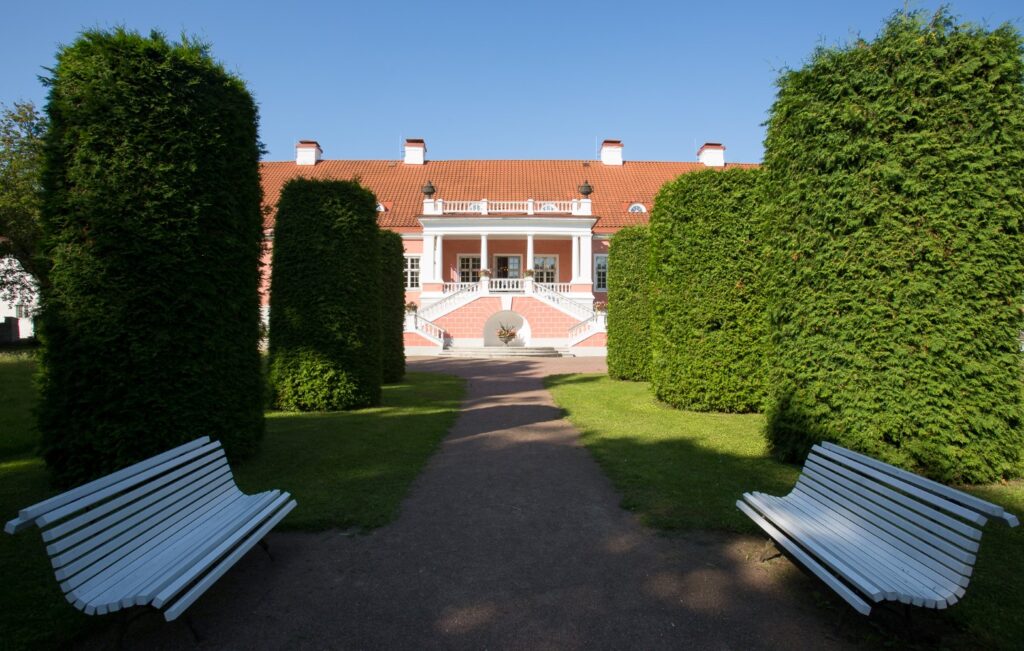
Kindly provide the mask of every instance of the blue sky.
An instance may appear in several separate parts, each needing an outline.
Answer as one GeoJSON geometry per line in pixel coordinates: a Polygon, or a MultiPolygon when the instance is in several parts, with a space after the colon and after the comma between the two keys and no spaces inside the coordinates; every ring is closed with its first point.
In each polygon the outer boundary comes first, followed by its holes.
{"type": "MultiPolygon", "coordinates": [[[[122,25],[145,32],[156,27],[174,38],[184,32],[211,42],[214,56],[245,79],[261,108],[261,135],[269,160],[291,159],[296,139],[319,139],[328,158],[378,159],[399,158],[405,137],[426,138],[429,158],[594,158],[602,138],[623,139],[626,160],[694,160],[697,146],[706,141],[723,141],[729,161],[754,162],[762,159],[763,121],[774,97],[774,82],[781,68],[801,66],[816,46],[841,44],[856,36],[874,37],[886,17],[904,4],[899,0],[846,2],[649,2],[634,0],[606,2],[392,2],[290,2],[162,2],[93,0],[88,2],[17,2],[5,8],[0,31],[0,103],[27,100],[44,103],[45,91],[36,78],[53,62],[58,44],[71,42],[82,29],[122,25]]],[[[1018,2],[964,1],[952,4],[953,14],[991,28],[1007,21],[1024,30],[1024,5],[1018,2]]],[[[940,2],[912,2],[910,7],[934,10],[940,2]]]]}

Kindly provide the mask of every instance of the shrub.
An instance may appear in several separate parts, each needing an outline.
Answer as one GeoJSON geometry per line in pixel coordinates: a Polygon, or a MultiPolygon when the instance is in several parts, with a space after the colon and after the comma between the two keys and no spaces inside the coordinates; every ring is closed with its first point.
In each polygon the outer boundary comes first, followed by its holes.
{"type": "Polygon", "coordinates": [[[49,285],[43,288],[42,311],[37,321],[42,342],[40,425],[43,455],[58,485],[83,482],[204,434],[220,440],[233,459],[255,452],[263,432],[258,331],[258,292],[261,227],[257,109],[243,82],[212,60],[207,47],[189,40],[171,44],[158,32],[146,37],[119,29],[112,32],[90,31],[59,51],[49,90],[42,217],[46,254],[54,261],[49,285]]]}
{"type": "Polygon", "coordinates": [[[389,383],[401,381],[405,374],[404,332],[405,314],[405,263],[404,248],[400,234],[391,231],[380,230],[381,248],[381,354],[382,382],[389,383]]]}
{"type": "Polygon", "coordinates": [[[296,179],[287,183],[281,193],[276,220],[271,282],[269,357],[270,378],[279,408],[294,410],[340,410],[379,404],[381,389],[381,323],[380,236],[376,221],[376,198],[356,181],[323,181],[296,179]]]}
{"type": "Polygon", "coordinates": [[[802,457],[812,443],[824,438],[947,481],[986,482],[1019,472],[1022,446],[1022,368],[1017,336],[1022,329],[1024,180],[1024,70],[1021,35],[1007,25],[992,31],[957,24],[942,10],[929,21],[920,14],[895,14],[875,41],[816,52],[807,67],[783,74],[768,123],[765,159],[766,187],[778,219],[779,291],[772,324],[779,393],[769,413],[768,439],[777,456],[793,461],[802,457]]]}
{"type": "Polygon", "coordinates": [[[725,171],[709,170],[683,175],[663,187],[657,197],[650,224],[652,321],[651,328],[652,363],[651,374],[652,388],[658,398],[677,408],[699,411],[750,412],[759,410],[765,402],[767,330],[764,293],[765,273],[757,169],[734,169],[725,171]]]}
{"type": "Polygon", "coordinates": [[[608,372],[611,377],[625,380],[644,381],[648,379],[651,359],[649,287],[648,280],[649,234],[646,226],[637,226],[620,230],[612,238],[609,250],[607,319],[608,349],[607,358],[608,372]]]}

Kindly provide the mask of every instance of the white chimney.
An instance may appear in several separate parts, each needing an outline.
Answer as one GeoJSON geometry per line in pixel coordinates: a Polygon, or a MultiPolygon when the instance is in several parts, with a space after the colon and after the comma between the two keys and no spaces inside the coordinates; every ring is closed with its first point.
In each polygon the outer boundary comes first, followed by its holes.
{"type": "Polygon", "coordinates": [[[619,140],[604,140],[601,146],[600,155],[601,161],[604,165],[619,166],[623,166],[623,143],[619,140]]]}
{"type": "Polygon", "coordinates": [[[314,165],[321,160],[323,152],[318,142],[313,140],[300,140],[296,146],[296,165],[314,165]]]}
{"type": "Polygon", "coordinates": [[[423,165],[425,160],[426,145],[424,139],[418,139],[410,138],[406,140],[404,150],[404,163],[411,165],[423,165]]]}
{"type": "Polygon", "coordinates": [[[711,143],[709,142],[702,145],[697,153],[698,159],[703,164],[708,167],[725,167],[725,159],[724,155],[725,147],[720,143],[711,143]]]}

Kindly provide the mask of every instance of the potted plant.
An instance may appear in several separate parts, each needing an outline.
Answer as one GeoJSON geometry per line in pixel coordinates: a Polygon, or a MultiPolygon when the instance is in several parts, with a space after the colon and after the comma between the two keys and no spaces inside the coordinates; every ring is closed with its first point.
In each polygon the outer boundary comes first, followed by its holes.
{"type": "Polygon", "coordinates": [[[405,304],[405,311],[408,313],[415,313],[418,311],[418,307],[417,303],[410,301],[405,304]]]}
{"type": "Polygon", "coordinates": [[[526,269],[523,273],[525,278],[532,279],[535,275],[535,270],[531,269],[526,269]]]}
{"type": "Polygon", "coordinates": [[[604,301],[595,301],[593,305],[594,312],[602,313],[607,312],[608,308],[608,303],[604,301]]]}
{"type": "Polygon", "coordinates": [[[493,275],[492,274],[491,270],[485,268],[481,268],[483,269],[480,269],[479,274],[481,278],[489,278],[493,275]]]}
{"type": "Polygon", "coordinates": [[[501,323],[496,335],[507,347],[510,342],[516,338],[517,334],[516,329],[501,323]]]}

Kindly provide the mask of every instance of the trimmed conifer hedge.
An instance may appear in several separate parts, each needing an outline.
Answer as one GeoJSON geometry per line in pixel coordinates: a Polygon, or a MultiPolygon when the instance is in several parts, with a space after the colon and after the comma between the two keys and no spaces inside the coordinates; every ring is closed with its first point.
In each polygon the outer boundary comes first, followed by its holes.
{"type": "Polygon", "coordinates": [[[328,181],[296,179],[285,184],[278,204],[272,265],[269,346],[269,373],[277,408],[302,411],[330,411],[377,405],[381,394],[381,246],[374,194],[355,181],[328,181]]]}
{"type": "Polygon", "coordinates": [[[405,315],[405,263],[404,248],[401,236],[393,231],[380,230],[381,248],[381,331],[382,335],[381,352],[382,382],[389,383],[401,381],[405,374],[404,331],[405,315]]]}
{"type": "Polygon", "coordinates": [[[650,223],[652,321],[651,328],[652,365],[651,372],[652,389],[659,399],[677,408],[699,411],[749,412],[760,410],[765,402],[767,330],[764,288],[766,274],[757,169],[734,169],[725,171],[709,170],[683,175],[665,185],[658,194],[650,223]]]}
{"type": "Polygon", "coordinates": [[[781,459],[800,460],[812,444],[824,438],[947,481],[984,482],[1020,473],[1023,444],[1022,365],[1018,336],[1024,326],[1021,307],[1024,290],[1024,68],[1021,36],[1009,25],[990,31],[957,23],[942,10],[929,20],[919,14],[895,14],[875,41],[818,51],[806,67],[783,74],[768,124],[765,159],[766,192],[774,201],[781,250],[779,294],[773,325],[780,393],[769,413],[770,446],[781,459]]]}
{"type": "Polygon", "coordinates": [[[651,361],[649,283],[648,278],[649,234],[646,225],[622,229],[613,235],[610,243],[608,268],[607,361],[609,376],[618,379],[640,381],[648,380],[651,361]]]}
{"type": "Polygon", "coordinates": [[[88,32],[59,51],[50,82],[44,175],[43,224],[46,252],[53,262],[50,284],[43,289],[39,333],[42,342],[39,420],[43,454],[57,484],[64,486],[83,482],[202,435],[221,440],[230,456],[237,458],[256,451],[263,432],[260,360],[258,350],[258,267],[262,230],[257,109],[243,82],[212,59],[206,46],[195,42],[170,43],[157,32],[147,37],[123,30],[88,32]]]}

